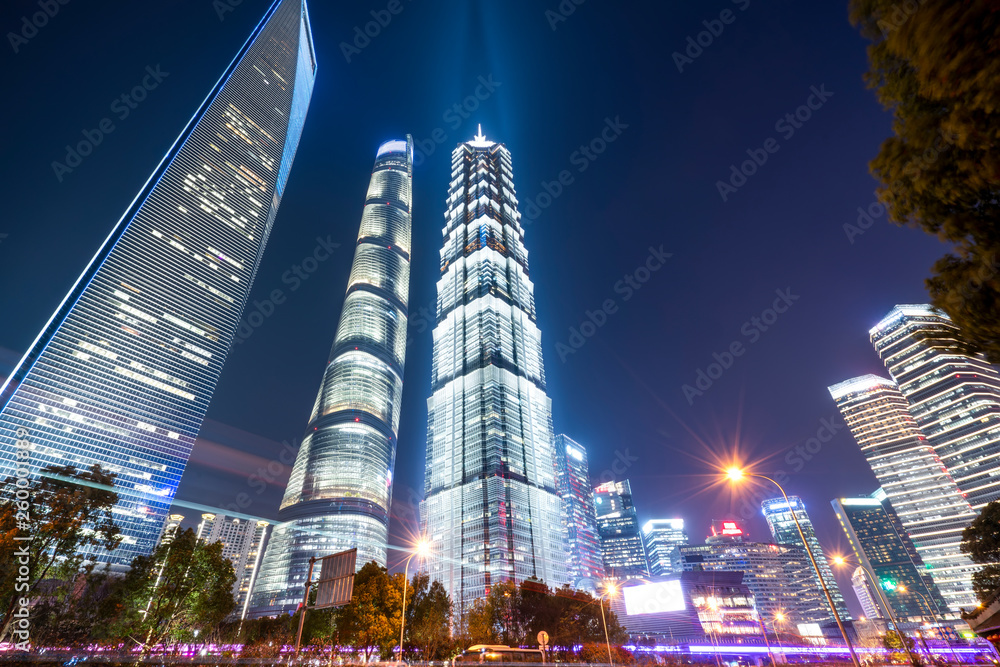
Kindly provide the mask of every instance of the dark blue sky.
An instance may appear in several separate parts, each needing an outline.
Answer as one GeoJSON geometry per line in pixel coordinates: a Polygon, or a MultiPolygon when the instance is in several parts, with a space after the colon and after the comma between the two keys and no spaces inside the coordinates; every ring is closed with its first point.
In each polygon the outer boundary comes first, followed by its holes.
{"type": "MultiPolygon", "coordinates": [[[[876,481],[844,427],[800,464],[796,452],[836,413],[826,385],[867,372],[885,373],[867,340],[867,330],[896,303],[926,301],[922,280],[944,247],[919,232],[892,227],[882,216],[851,243],[842,228],[875,200],[867,163],[889,131],[890,119],[863,84],[866,45],[846,21],[846,2],[732,1],[631,4],[586,0],[554,27],[545,10],[558,11],[557,0],[430,2],[401,0],[402,11],[347,62],[340,45],[389,2],[312,3],[311,15],[319,66],[315,92],[288,186],[253,292],[258,301],[283,284],[281,276],[311,253],[320,237],[343,245],[247,339],[232,350],[178,498],[224,508],[245,492],[246,513],[275,517],[286,468],[270,484],[248,477],[278,457],[281,441],[297,441],[303,432],[337,323],[369,173],[378,143],[407,133],[434,150],[415,170],[411,327],[396,472],[395,514],[406,519],[422,488],[431,338],[418,313],[433,303],[451,148],[474,135],[476,126],[511,149],[522,212],[547,203],[526,230],[556,429],[588,447],[594,478],[625,460],[641,518],[683,515],[695,540],[706,533],[711,519],[741,515],[744,496],[710,485],[713,462],[737,448],[763,472],[785,471],[788,491],[803,496],[829,550],[847,547],[828,503],[832,497],[873,492],[876,481]],[[688,400],[681,389],[737,341],[744,351],[707,391],[688,400]],[[556,347],[610,298],[612,314],[573,354],[556,347]],[[761,165],[723,200],[717,183],[754,154],[761,165]],[[625,275],[642,279],[651,247],[672,254],[637,290],[626,290],[625,275]],[[775,303],[779,289],[791,304],[764,332],[752,322],[775,303]],[[481,78],[493,83],[467,119],[450,110],[476,93],[481,78]],[[599,138],[609,122],[618,126],[600,154],[576,152],[599,138]],[[700,51],[687,42],[710,27],[719,33],[700,51]],[[563,190],[549,201],[542,183],[556,181],[565,169],[563,190]],[[808,120],[775,124],[809,102],[808,120]],[[679,71],[674,51],[692,56],[679,71]]],[[[267,7],[267,0],[244,0],[220,17],[219,2],[94,3],[72,0],[14,52],[8,36],[0,47],[6,76],[2,173],[7,202],[0,239],[1,356],[8,371],[32,340],[267,7]],[[107,116],[116,127],[78,167],[58,180],[50,164],[107,116]],[[124,120],[111,109],[113,99],[141,82],[148,65],[167,75],[124,120]]],[[[3,33],[22,29],[22,17],[40,11],[36,2],[17,1],[0,9],[3,33]]],[[[766,537],[766,527],[755,510],[748,526],[753,537],[766,537]]]]}

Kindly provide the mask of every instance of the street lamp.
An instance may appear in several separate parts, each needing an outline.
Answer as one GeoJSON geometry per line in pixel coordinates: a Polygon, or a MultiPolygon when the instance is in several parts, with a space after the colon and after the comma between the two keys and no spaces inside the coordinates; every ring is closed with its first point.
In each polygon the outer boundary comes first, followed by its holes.
{"type": "MultiPolygon", "coordinates": [[[[912,664],[916,665],[917,661],[909,646],[898,622],[894,614],[893,609],[883,594],[877,579],[874,575],[864,564],[859,562],[859,566],[864,574],[869,580],[877,595],[888,613],[890,621],[893,625],[897,635],[912,664]]],[[[848,565],[847,559],[842,556],[835,556],[832,560],[835,566],[840,566],[848,565]]]]}
{"type": "Polygon", "coordinates": [[[603,603],[604,597],[612,598],[617,592],[617,585],[612,581],[605,582],[605,592],[599,596],[599,600],[601,611],[602,619],[606,640],[606,644],[609,660],[609,664],[613,666],[613,660],[610,645],[609,636],[607,628],[603,603]]]}
{"type": "Polygon", "coordinates": [[[405,620],[405,615],[406,595],[408,580],[408,568],[411,560],[414,556],[425,557],[430,554],[430,543],[425,539],[418,541],[410,555],[405,559],[404,578],[404,585],[402,601],[400,638],[399,661],[402,661],[405,620]]]}
{"type": "Polygon", "coordinates": [[[781,493],[790,512],[804,547],[819,581],[842,636],[848,648],[854,667],[861,667],[852,643],[845,629],[827,586],[810,547],[805,537],[795,511],[792,507],[784,490],[774,479],[761,474],[749,473],[737,467],[729,467],[726,472],[726,477],[733,482],[739,482],[745,478],[754,477],[768,481],[775,485],[781,493]]]}

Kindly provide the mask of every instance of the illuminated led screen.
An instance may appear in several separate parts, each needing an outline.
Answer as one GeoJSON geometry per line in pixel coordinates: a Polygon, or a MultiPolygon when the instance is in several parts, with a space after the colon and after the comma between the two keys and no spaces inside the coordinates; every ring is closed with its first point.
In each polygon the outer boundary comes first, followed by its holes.
{"type": "Polygon", "coordinates": [[[647,614],[680,611],[685,609],[685,603],[681,585],[679,580],[624,587],[623,591],[626,611],[629,616],[647,614]]]}

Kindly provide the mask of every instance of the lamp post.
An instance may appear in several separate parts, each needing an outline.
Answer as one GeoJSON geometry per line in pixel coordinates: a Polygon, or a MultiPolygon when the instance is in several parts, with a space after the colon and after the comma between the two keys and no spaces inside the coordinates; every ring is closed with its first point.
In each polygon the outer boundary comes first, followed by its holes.
{"type": "Polygon", "coordinates": [[[788,661],[787,660],[783,646],[781,642],[779,624],[783,623],[786,617],[782,611],[775,612],[773,626],[775,630],[777,643],[784,662],[788,661]]]}
{"type": "Polygon", "coordinates": [[[617,592],[617,585],[613,582],[605,582],[605,592],[599,598],[600,607],[601,607],[602,622],[606,639],[606,644],[609,661],[609,664],[613,667],[613,660],[610,646],[610,642],[606,622],[603,601],[605,597],[612,598],[617,592]]]}
{"type": "Polygon", "coordinates": [[[837,624],[841,634],[847,646],[854,667],[861,667],[853,646],[840,617],[827,586],[810,547],[805,537],[795,511],[792,507],[784,490],[775,480],[764,475],[749,473],[735,467],[731,467],[726,472],[726,476],[732,481],[737,482],[746,477],[753,477],[769,481],[777,487],[788,506],[801,540],[815,572],[837,624]]]}
{"type": "MultiPolygon", "coordinates": [[[[864,564],[859,562],[859,566],[864,574],[869,580],[876,593],[884,606],[897,635],[912,664],[917,665],[918,663],[909,646],[896,618],[891,605],[883,594],[877,579],[871,571],[864,564]]],[[[834,565],[842,566],[848,564],[847,559],[841,556],[834,556],[833,561],[834,565]]]]}
{"type": "Polygon", "coordinates": [[[404,584],[402,600],[400,640],[399,655],[399,661],[402,662],[405,621],[406,594],[408,581],[408,569],[411,559],[415,556],[423,557],[429,554],[429,542],[426,540],[421,540],[416,544],[415,548],[405,560],[404,577],[404,584]]]}

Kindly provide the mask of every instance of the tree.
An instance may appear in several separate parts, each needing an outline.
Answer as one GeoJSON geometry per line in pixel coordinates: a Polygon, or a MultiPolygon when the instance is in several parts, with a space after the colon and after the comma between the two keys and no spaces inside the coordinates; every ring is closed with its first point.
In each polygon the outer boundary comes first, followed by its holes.
{"type": "Polygon", "coordinates": [[[914,225],[952,245],[953,251],[937,261],[927,282],[933,304],[944,310],[962,330],[965,352],[983,352],[992,363],[1000,363],[1000,320],[994,316],[1000,309],[1000,196],[1000,16],[992,0],[900,2],[896,0],[850,0],[850,20],[871,43],[868,48],[870,69],[865,78],[884,106],[894,111],[893,136],[885,140],[870,167],[880,184],[878,194],[893,222],[914,225]]]}
{"type": "Polygon", "coordinates": [[[193,530],[187,529],[177,533],[169,543],[160,544],[150,556],[139,556],[133,559],[130,570],[116,587],[105,606],[106,615],[113,620],[109,629],[119,637],[127,637],[145,651],[165,641],[190,641],[197,635],[212,632],[234,609],[236,604],[231,592],[237,579],[232,563],[222,555],[222,542],[207,544],[197,539],[193,530]]]}
{"type": "Polygon", "coordinates": [[[974,592],[981,603],[986,604],[990,601],[991,595],[1000,588],[1000,501],[995,501],[986,505],[973,522],[963,530],[961,551],[969,556],[973,562],[983,566],[980,570],[974,573],[972,578],[974,592]]]}
{"type": "Polygon", "coordinates": [[[451,645],[449,623],[452,611],[452,603],[443,585],[437,581],[430,582],[429,575],[425,573],[416,573],[413,578],[407,595],[411,595],[406,606],[406,628],[410,643],[417,647],[424,661],[439,660],[445,658],[450,651],[451,645]]]}
{"type": "Polygon", "coordinates": [[[82,551],[94,549],[114,550],[120,542],[120,528],[115,524],[111,510],[118,503],[118,496],[113,490],[115,475],[95,465],[85,471],[79,471],[73,466],[48,466],[42,469],[40,478],[30,484],[27,491],[14,477],[4,481],[4,500],[0,504],[0,600],[4,614],[0,639],[5,638],[10,630],[20,598],[31,598],[42,581],[52,576],[58,564],[61,574],[73,574],[81,568],[83,561],[82,551]],[[30,536],[30,541],[19,541],[17,537],[30,536]]]}
{"type": "Polygon", "coordinates": [[[399,640],[402,600],[402,574],[390,576],[385,568],[372,561],[363,566],[356,574],[351,603],[337,610],[333,615],[332,621],[339,643],[350,645],[363,656],[365,662],[369,661],[377,649],[381,658],[388,658],[399,640]]]}
{"type": "Polygon", "coordinates": [[[921,663],[914,649],[915,643],[912,638],[896,630],[890,630],[883,636],[882,641],[883,647],[887,649],[892,657],[893,661],[908,662],[914,667],[920,667],[921,663]]]}

